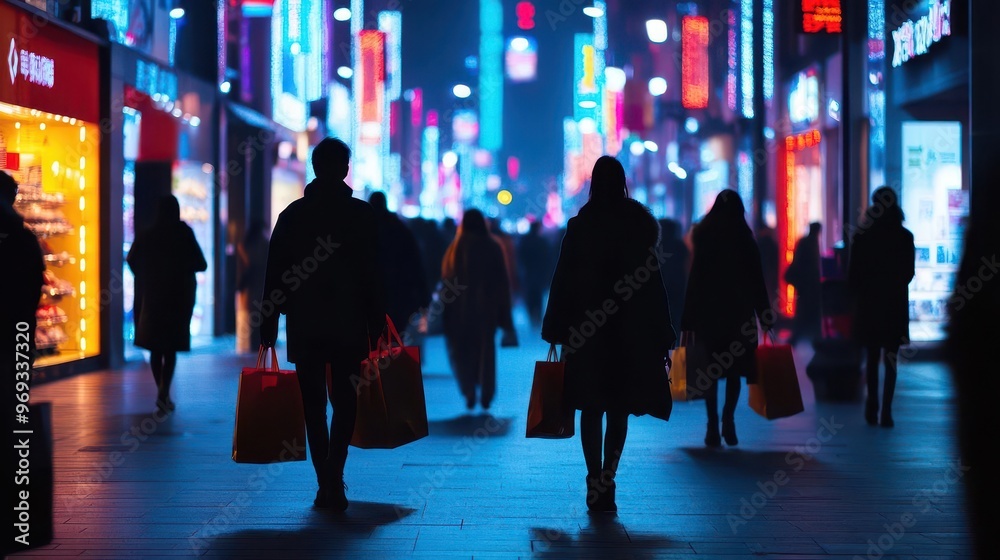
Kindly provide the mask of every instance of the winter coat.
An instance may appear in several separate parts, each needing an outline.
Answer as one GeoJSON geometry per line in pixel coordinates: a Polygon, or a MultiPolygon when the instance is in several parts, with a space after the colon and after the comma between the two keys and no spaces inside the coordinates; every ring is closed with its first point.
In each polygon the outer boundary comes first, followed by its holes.
{"type": "Polygon", "coordinates": [[[277,337],[279,312],[287,315],[287,352],[289,361],[295,363],[304,360],[329,360],[348,353],[362,360],[385,327],[385,312],[382,276],[376,261],[378,237],[374,211],[368,203],[352,197],[353,190],[343,181],[328,183],[315,180],[305,188],[304,197],[293,202],[280,214],[270,239],[261,309],[261,339],[272,343],[277,337]]]}
{"type": "Polygon", "coordinates": [[[181,220],[166,222],[158,222],[151,228],[136,236],[126,259],[135,277],[135,299],[134,310],[136,330],[135,345],[152,351],[173,352],[190,350],[190,325],[194,307],[197,286],[196,273],[207,270],[207,264],[191,228],[181,220]]]}
{"type": "Polygon", "coordinates": [[[853,331],[855,337],[862,345],[894,348],[909,343],[909,305],[908,286],[915,273],[915,251],[913,234],[901,226],[881,225],[877,223],[855,235],[851,248],[848,283],[854,312],[853,331]]]}
{"type": "Polygon", "coordinates": [[[387,312],[398,330],[402,333],[416,313],[430,301],[430,290],[427,285],[420,248],[412,231],[401,219],[391,212],[375,210],[378,233],[378,249],[377,258],[385,285],[385,299],[387,312]]]}
{"type": "MultiPolygon", "coordinates": [[[[43,280],[44,265],[42,253],[35,235],[24,227],[24,220],[6,202],[0,202],[0,268],[5,271],[0,276],[0,291],[5,299],[4,303],[0,308],[0,324],[4,325],[3,334],[9,342],[16,344],[22,354],[34,355],[36,339],[36,312],[41,295],[43,280]],[[29,328],[22,330],[17,329],[17,324],[22,322],[27,323],[29,328]],[[27,343],[29,352],[22,352],[24,348],[20,343],[27,343]],[[26,333],[28,337],[19,337],[16,333],[26,333]]],[[[14,364],[13,354],[6,354],[10,357],[7,364],[14,364]]],[[[9,379],[13,381],[13,375],[9,379]]]]}
{"type": "Polygon", "coordinates": [[[671,404],[665,360],[676,339],[659,267],[667,260],[658,252],[659,225],[645,207],[632,199],[621,199],[600,205],[589,203],[568,223],[551,286],[541,336],[548,342],[562,345],[565,358],[565,397],[569,405],[580,410],[618,411],[638,415],[648,414],[665,419],[669,417],[671,404]]]}
{"type": "Polygon", "coordinates": [[[718,364],[724,369],[720,378],[736,375],[744,377],[751,383],[756,380],[756,350],[758,343],[758,320],[769,326],[774,320],[763,275],[759,250],[749,228],[720,228],[703,223],[695,227],[693,234],[693,258],[681,324],[683,330],[693,332],[699,360],[695,365],[707,372],[710,365],[718,364]]]}

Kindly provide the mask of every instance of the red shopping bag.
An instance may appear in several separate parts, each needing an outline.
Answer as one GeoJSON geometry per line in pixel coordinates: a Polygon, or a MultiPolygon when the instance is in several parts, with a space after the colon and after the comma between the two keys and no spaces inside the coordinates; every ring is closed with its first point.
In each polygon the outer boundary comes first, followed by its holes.
{"type": "Polygon", "coordinates": [[[757,370],[757,382],[749,385],[749,404],[754,411],[769,420],[792,416],[804,411],[804,407],[793,357],[791,345],[766,344],[765,338],[765,344],[758,347],[756,352],[757,370]]]}
{"type": "Polygon", "coordinates": [[[575,410],[564,406],[564,362],[558,361],[555,345],[551,345],[546,360],[535,363],[534,375],[530,397],[526,431],[526,438],[562,439],[574,437],[575,410]]]}
{"type": "Polygon", "coordinates": [[[302,461],[306,459],[306,442],[304,412],[300,388],[295,371],[279,370],[277,354],[274,348],[270,348],[271,366],[266,368],[266,349],[262,346],[259,351],[256,367],[243,368],[240,376],[232,456],[234,461],[240,463],[267,463],[283,461],[302,461]]]}
{"type": "Polygon", "coordinates": [[[379,341],[379,348],[371,352],[368,358],[361,363],[361,377],[355,384],[357,392],[358,404],[355,427],[351,443],[355,447],[370,449],[393,449],[428,436],[428,422],[418,347],[405,347],[391,319],[386,316],[387,331],[379,341]]]}

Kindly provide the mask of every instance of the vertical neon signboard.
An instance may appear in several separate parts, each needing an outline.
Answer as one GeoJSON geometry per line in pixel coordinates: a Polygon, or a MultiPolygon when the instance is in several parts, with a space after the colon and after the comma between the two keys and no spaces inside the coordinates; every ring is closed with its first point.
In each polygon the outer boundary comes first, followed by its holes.
{"type": "Polygon", "coordinates": [[[381,127],[384,117],[385,95],[385,62],[384,58],[385,40],[385,34],[379,31],[369,30],[362,30],[360,34],[360,61],[355,77],[360,84],[361,104],[360,118],[361,122],[360,139],[362,143],[371,144],[376,144],[381,141],[382,133],[381,127]]]}
{"type": "Polygon", "coordinates": [[[501,149],[503,141],[503,125],[504,79],[503,74],[504,52],[504,43],[502,35],[503,21],[503,8],[501,0],[480,0],[480,56],[479,93],[481,129],[480,134],[480,146],[485,150],[496,151],[501,149]]]}
{"type": "Polygon", "coordinates": [[[401,13],[397,11],[379,12],[378,19],[378,27],[386,36],[386,60],[387,94],[389,100],[394,101],[399,99],[401,95],[401,40],[402,18],[401,13]]]}
{"type": "Polygon", "coordinates": [[[604,83],[603,58],[595,47],[593,34],[582,33],[574,35],[574,118],[579,121],[585,118],[591,118],[603,127],[601,116],[602,92],[604,83]]]}
{"type": "Polygon", "coordinates": [[[707,108],[709,96],[709,64],[708,55],[709,33],[709,22],[707,17],[701,16],[685,16],[682,20],[682,105],[689,109],[698,109],[707,108]]]}
{"type": "Polygon", "coordinates": [[[753,10],[754,0],[741,0],[740,16],[741,20],[740,33],[740,64],[741,70],[740,89],[742,98],[741,111],[745,118],[754,118],[754,62],[753,35],[754,31],[753,18],[753,10]]]}

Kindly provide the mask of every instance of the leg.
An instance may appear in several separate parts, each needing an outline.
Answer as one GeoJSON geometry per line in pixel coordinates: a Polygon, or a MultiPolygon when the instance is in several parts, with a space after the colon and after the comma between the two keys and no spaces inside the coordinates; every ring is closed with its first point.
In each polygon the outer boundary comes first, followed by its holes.
{"type": "Polygon", "coordinates": [[[343,485],[343,473],[348,453],[348,448],[354,432],[357,412],[357,392],[351,381],[351,376],[356,374],[361,360],[356,357],[346,356],[334,363],[330,363],[329,395],[333,410],[330,427],[330,445],[326,472],[327,479],[334,489],[343,485]]]}
{"type": "Polygon", "coordinates": [[[878,406],[878,387],[879,381],[878,376],[879,360],[881,352],[881,348],[877,346],[869,346],[867,349],[867,356],[865,373],[868,391],[866,404],[865,417],[868,424],[873,425],[877,424],[878,406]]]}
{"type": "Polygon", "coordinates": [[[741,390],[741,377],[737,374],[730,374],[726,380],[726,395],[723,409],[722,426],[722,435],[725,439],[727,445],[734,446],[738,444],[738,439],[736,435],[734,416],[736,407],[738,403],[741,390]]]}
{"type": "Polygon", "coordinates": [[[177,357],[177,353],[172,351],[163,353],[163,365],[161,373],[160,387],[163,395],[168,402],[170,401],[169,395],[176,366],[177,357]]]}
{"type": "Polygon", "coordinates": [[[705,393],[705,400],[707,416],[707,429],[705,439],[706,446],[713,447],[717,447],[722,444],[719,431],[718,400],[718,395],[717,391],[719,380],[713,378],[709,387],[705,393]]]}
{"type": "Polygon", "coordinates": [[[604,458],[603,471],[613,479],[617,471],[623,450],[627,434],[628,422],[628,413],[612,412],[607,412],[607,425],[604,443],[604,458]]]}
{"type": "Polygon", "coordinates": [[[160,387],[162,386],[161,379],[161,375],[163,367],[163,353],[156,351],[151,351],[150,356],[150,365],[155,382],[159,391],[160,387]]]}
{"type": "Polygon", "coordinates": [[[892,416],[892,402],[894,397],[897,375],[897,365],[898,347],[885,348],[884,362],[885,368],[885,380],[883,389],[882,420],[882,425],[888,427],[894,426],[894,422],[892,416]]]}
{"type": "Polygon", "coordinates": [[[491,334],[484,339],[483,344],[480,372],[480,402],[484,410],[489,408],[495,395],[496,373],[496,346],[495,335],[491,334]]]}
{"type": "Polygon", "coordinates": [[[329,453],[330,442],[326,421],[326,413],[327,401],[325,387],[325,378],[326,364],[320,361],[311,361],[300,360],[296,365],[296,370],[302,396],[309,453],[321,487],[325,485],[323,474],[324,465],[329,453]]]}
{"type": "Polygon", "coordinates": [[[580,432],[584,455],[589,477],[599,477],[601,472],[602,434],[602,428],[603,412],[590,410],[585,410],[581,412],[580,421],[580,432]]]}

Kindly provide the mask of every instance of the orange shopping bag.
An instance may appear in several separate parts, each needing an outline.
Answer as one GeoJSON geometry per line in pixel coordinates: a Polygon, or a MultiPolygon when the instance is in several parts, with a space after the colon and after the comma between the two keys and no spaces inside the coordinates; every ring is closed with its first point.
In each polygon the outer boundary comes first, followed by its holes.
{"type": "Polygon", "coordinates": [[[803,403],[796,370],[790,345],[766,344],[766,337],[765,344],[758,347],[756,352],[757,370],[757,382],[749,385],[749,404],[754,411],[769,420],[791,416],[804,411],[803,403]]]}
{"type": "Polygon", "coordinates": [[[559,439],[574,437],[575,410],[566,407],[564,403],[564,363],[558,360],[555,345],[551,345],[546,360],[536,362],[529,404],[526,432],[526,438],[536,438],[559,439]]]}
{"type": "Polygon", "coordinates": [[[268,463],[282,461],[302,461],[306,459],[306,443],[304,413],[300,388],[295,371],[279,370],[277,354],[274,348],[270,348],[271,368],[266,367],[266,349],[262,346],[259,351],[256,367],[243,368],[240,376],[232,456],[234,461],[240,463],[268,463]]]}
{"type": "Polygon", "coordinates": [[[355,427],[351,443],[355,447],[370,449],[392,449],[428,436],[428,422],[418,347],[405,347],[391,319],[386,315],[387,331],[379,341],[379,348],[371,352],[368,358],[361,363],[361,378],[356,384],[358,403],[355,427]]]}

